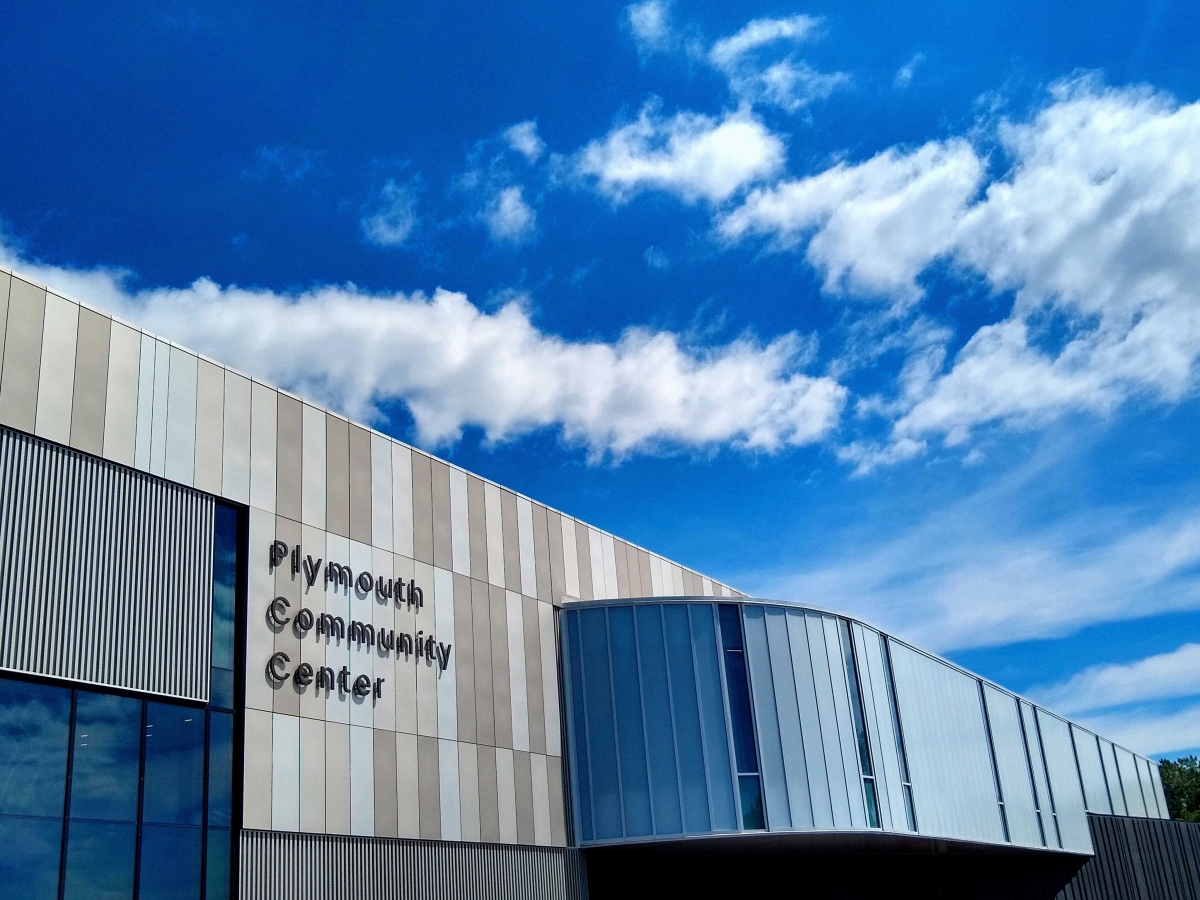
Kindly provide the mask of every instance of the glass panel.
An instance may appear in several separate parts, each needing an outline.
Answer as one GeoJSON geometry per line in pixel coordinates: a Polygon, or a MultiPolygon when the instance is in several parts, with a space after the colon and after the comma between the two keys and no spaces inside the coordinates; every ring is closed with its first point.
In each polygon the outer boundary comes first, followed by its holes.
{"type": "Polygon", "coordinates": [[[765,830],[765,824],[760,784],[758,776],[754,775],[740,775],[738,779],[742,814],[742,825],[745,830],[765,830]]]}
{"type": "Polygon", "coordinates": [[[847,619],[837,619],[842,645],[850,697],[850,705],[857,738],[857,744],[862,774],[869,776],[873,774],[867,734],[864,722],[862,700],[854,658],[854,649],[851,641],[847,619]]]}
{"type": "Polygon", "coordinates": [[[0,680],[0,814],[34,815],[61,818],[64,810],[67,754],[69,739],[70,690],[11,680],[0,680]]]}
{"type": "Polygon", "coordinates": [[[158,703],[147,703],[145,742],[144,821],[165,824],[198,825],[202,822],[204,743],[204,712],[189,708],[158,703]]]}
{"type": "Polygon", "coordinates": [[[608,612],[618,743],[620,754],[622,795],[624,803],[626,836],[641,836],[653,833],[640,693],[639,686],[632,607],[610,607],[608,612]]]}
{"type": "Polygon", "coordinates": [[[206,884],[206,900],[230,900],[231,893],[231,831],[227,828],[209,828],[207,845],[206,884]]]}
{"type": "Polygon", "coordinates": [[[660,607],[655,605],[635,606],[638,636],[642,691],[644,698],[651,785],[656,834],[678,834],[683,832],[670,701],[660,607]]]}
{"type": "Polygon", "coordinates": [[[139,900],[198,900],[200,894],[201,872],[201,845],[202,829],[195,826],[143,825],[139,877],[139,900]]]}
{"type": "Polygon", "coordinates": [[[875,828],[880,827],[876,795],[875,784],[872,779],[864,779],[864,788],[869,826],[875,828]]]}
{"type": "Polygon", "coordinates": [[[710,830],[706,772],[704,762],[695,677],[691,654],[691,644],[687,608],[682,603],[663,606],[677,744],[683,802],[685,832],[706,832],[710,830]]]}
{"type": "Polygon", "coordinates": [[[76,702],[75,747],[72,768],[70,811],[72,817],[122,822],[136,822],[137,809],[142,702],[133,698],[78,692],[76,702]]]}
{"type": "Polygon", "coordinates": [[[592,799],[596,839],[621,837],[622,833],[622,813],[620,799],[609,661],[605,609],[580,610],[580,626],[583,654],[584,688],[592,779],[592,799]]]}
{"type": "Polygon", "coordinates": [[[578,784],[579,817],[581,831],[580,840],[589,841],[593,837],[592,826],[589,752],[588,752],[582,669],[582,654],[578,632],[579,622],[579,612],[571,610],[567,614],[565,636],[568,648],[567,657],[570,668],[571,702],[572,723],[574,740],[574,776],[578,784]]]}
{"type": "Polygon", "coordinates": [[[213,826],[229,827],[232,823],[232,760],[233,716],[221,713],[210,713],[209,744],[208,825],[213,826]]]}
{"type": "Polygon", "coordinates": [[[754,704],[754,720],[758,730],[759,764],[767,818],[772,829],[790,828],[792,824],[782,749],[770,656],[766,631],[765,610],[763,606],[742,606],[746,663],[750,671],[752,697],[754,704]]]}
{"type": "Polygon", "coordinates": [[[708,785],[713,811],[713,830],[737,830],[737,812],[735,807],[728,742],[729,738],[721,690],[712,605],[690,605],[692,644],[696,670],[708,763],[708,785]]]}
{"type": "Polygon", "coordinates": [[[741,648],[742,644],[740,624],[736,605],[722,604],[719,609],[723,645],[725,649],[725,670],[735,753],[738,772],[758,772],[758,767],[750,708],[748,684],[742,652],[730,649],[734,646],[741,648]]]}
{"type": "Polygon", "coordinates": [[[238,566],[238,510],[219,503],[214,507],[214,580],[212,638],[213,638],[212,663],[213,668],[210,701],[214,706],[229,708],[233,706],[234,624],[238,566]]]}
{"type": "Polygon", "coordinates": [[[66,875],[64,883],[64,900],[122,900],[133,896],[136,837],[135,823],[99,822],[73,819],[69,824],[66,875]]]}
{"type": "Polygon", "coordinates": [[[62,819],[19,817],[0,815],[0,847],[4,848],[0,856],[0,891],[4,896],[24,900],[56,900],[58,893],[60,856],[62,839],[62,819]]]}

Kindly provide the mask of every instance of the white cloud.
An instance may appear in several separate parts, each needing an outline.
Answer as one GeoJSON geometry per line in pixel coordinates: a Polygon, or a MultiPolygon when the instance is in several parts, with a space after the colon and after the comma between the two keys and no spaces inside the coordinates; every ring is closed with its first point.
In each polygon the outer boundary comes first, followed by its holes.
{"type": "Polygon", "coordinates": [[[646,104],[635,121],[614,128],[606,136],[587,145],[577,156],[574,164],[578,175],[594,180],[596,189],[616,203],[624,203],[643,190],[659,190],[672,193],[689,203],[704,201],[720,203],[747,185],[776,175],[784,167],[784,142],[753,115],[743,110],[726,114],[719,119],[691,112],[680,112],[666,119],[658,114],[657,104],[646,104]]]}
{"type": "Polygon", "coordinates": [[[381,190],[377,203],[360,218],[360,226],[364,236],[370,243],[383,247],[399,246],[407,240],[417,225],[416,206],[416,194],[411,184],[401,184],[389,178],[381,190]]]}
{"type": "Polygon", "coordinates": [[[545,144],[537,132],[536,121],[528,120],[509,127],[503,133],[504,138],[510,148],[524,156],[529,163],[535,164],[545,150],[545,144]]]}
{"type": "Polygon", "coordinates": [[[625,9],[626,20],[635,40],[639,52],[645,55],[666,50],[673,44],[674,36],[670,21],[670,4],[664,0],[646,0],[642,2],[632,4],[625,9]]]}
{"type": "Polygon", "coordinates": [[[901,90],[906,89],[911,83],[914,77],[916,71],[925,61],[926,57],[924,53],[918,52],[907,62],[897,70],[893,80],[893,85],[896,89],[901,90]]]}
{"type": "Polygon", "coordinates": [[[1152,700],[1200,695],[1200,643],[1187,643],[1170,652],[1154,655],[1131,663],[1098,665],[1087,668],[1061,683],[1030,689],[1028,693],[1056,711],[1069,715],[1152,700]]]}
{"type": "Polygon", "coordinates": [[[1200,704],[1195,704],[1170,713],[1154,713],[1141,710],[1124,711],[1107,715],[1084,718],[1082,723],[1102,735],[1121,745],[1148,756],[1157,756],[1200,748],[1200,704]]]}
{"type": "Polygon", "coordinates": [[[780,41],[799,42],[808,38],[820,24],[820,19],[805,15],[798,15],[787,18],[779,19],[756,19],[749,22],[735,34],[716,41],[709,52],[709,58],[717,68],[724,69],[733,65],[753,50],[780,41]]]}
{"type": "Polygon", "coordinates": [[[730,447],[765,453],[821,440],[837,423],[847,393],[834,379],[803,374],[814,350],[810,343],[791,333],[764,344],[749,337],[712,347],[692,347],[671,332],[629,327],[615,342],[566,340],[539,330],[518,301],[486,313],[455,292],[370,294],[351,285],[317,287],[295,294],[222,286],[202,277],[187,288],[128,291],[126,274],[116,270],[77,271],[31,263],[0,246],[5,264],[241,369],[357,417],[379,419],[381,405],[402,401],[412,413],[422,442],[433,444],[455,440],[466,426],[479,426],[490,441],[504,441],[544,428],[558,428],[566,442],[586,446],[594,458],[674,448],[730,447]]]}
{"type": "Polygon", "coordinates": [[[520,186],[509,186],[499,192],[484,212],[484,218],[491,238],[498,242],[520,245],[529,241],[534,235],[536,228],[536,212],[524,201],[523,190],[520,186]]]}

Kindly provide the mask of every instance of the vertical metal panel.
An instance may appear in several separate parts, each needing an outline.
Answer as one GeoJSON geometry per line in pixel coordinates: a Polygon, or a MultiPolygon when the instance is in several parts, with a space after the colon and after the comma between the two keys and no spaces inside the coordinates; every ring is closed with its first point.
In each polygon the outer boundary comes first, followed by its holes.
{"type": "Polygon", "coordinates": [[[1159,818],[1166,814],[1165,808],[1160,812],[1159,803],[1151,773],[1151,768],[1156,766],[1148,760],[1142,757],[1137,757],[1139,775],[1144,798],[1147,808],[1147,813],[1150,818],[1159,818]]]}
{"type": "Polygon", "coordinates": [[[278,391],[258,382],[253,382],[251,392],[252,406],[251,421],[250,474],[250,505],[273,512],[276,508],[276,496],[277,478],[276,474],[278,425],[278,391]]]}
{"type": "Polygon", "coordinates": [[[563,550],[565,594],[571,597],[581,597],[580,580],[578,562],[577,537],[574,520],[565,516],[560,516],[563,550]]]}
{"type": "Polygon", "coordinates": [[[807,766],[805,760],[801,719],[796,694],[796,684],[793,672],[785,609],[769,606],[766,610],[766,627],[780,738],[792,827],[801,828],[813,826],[812,804],[809,795],[807,766]]]}
{"type": "Polygon", "coordinates": [[[492,900],[587,900],[586,868],[581,851],[571,848],[449,842],[382,838],[369,839],[245,830],[240,837],[240,896],[245,900],[405,900],[442,900],[449,897],[486,897],[492,900]]]}
{"type": "Polygon", "coordinates": [[[459,782],[459,758],[456,741],[440,739],[437,742],[438,747],[439,811],[441,827],[441,839],[446,840],[460,840],[462,836],[461,829],[460,787],[459,782]]]}
{"type": "Polygon", "coordinates": [[[792,828],[792,821],[776,701],[771,659],[767,638],[764,606],[749,605],[742,608],[745,637],[745,654],[750,677],[752,698],[759,753],[768,828],[773,830],[792,828]]]}
{"type": "Polygon", "coordinates": [[[298,831],[300,826],[300,719],[296,716],[273,714],[272,720],[271,763],[271,820],[273,829],[279,831],[298,831]]]}
{"type": "Polygon", "coordinates": [[[1120,747],[1116,747],[1117,765],[1129,816],[1144,817],[1148,814],[1136,766],[1136,757],[1129,751],[1120,747]]]}
{"type": "MultiPolygon", "coordinates": [[[[137,421],[139,368],[141,351],[141,333],[116,321],[111,324],[105,409],[103,453],[105,458],[127,465],[134,465],[137,421]]],[[[220,493],[218,484],[213,493],[220,493]]]]}
{"type": "Polygon", "coordinates": [[[487,582],[487,541],[484,481],[469,473],[466,477],[467,486],[467,517],[470,564],[470,578],[487,582]]]}
{"type": "Polygon", "coordinates": [[[1171,900],[1200,897],[1200,823],[1096,815],[1089,815],[1089,825],[1096,852],[1058,895],[1061,900],[1171,900]]]}
{"type": "Polygon", "coordinates": [[[855,623],[854,634],[861,672],[860,677],[863,683],[864,701],[876,772],[882,825],[887,830],[908,831],[908,824],[903,792],[902,769],[899,754],[899,742],[892,713],[886,666],[883,655],[882,635],[855,623]]]}
{"type": "Polygon", "coordinates": [[[546,753],[546,724],[544,704],[545,696],[542,665],[541,638],[538,616],[539,602],[530,597],[521,597],[521,605],[525,666],[529,743],[529,749],[536,753],[546,753]]]}
{"type": "Polygon", "coordinates": [[[474,631],[471,581],[467,576],[455,574],[453,578],[453,601],[454,605],[453,620],[454,630],[452,651],[455,655],[457,703],[457,734],[459,740],[474,743],[478,742],[476,687],[476,669],[474,649],[474,631]]]}
{"type": "Polygon", "coordinates": [[[482,745],[477,747],[478,784],[480,839],[484,841],[497,842],[500,838],[499,811],[497,789],[497,760],[495,747],[482,745]]]}
{"type": "Polygon", "coordinates": [[[45,289],[13,276],[9,294],[7,323],[5,332],[3,368],[0,372],[0,423],[28,432],[34,431],[36,416],[46,298],[45,289]]]}
{"type": "Polygon", "coordinates": [[[371,434],[364,428],[351,424],[348,430],[349,476],[349,507],[350,524],[349,537],[364,544],[372,544],[372,467],[371,434]]]}
{"type": "Polygon", "coordinates": [[[1053,811],[1053,798],[1050,789],[1040,735],[1033,707],[1025,701],[1019,701],[1023,729],[1029,763],[1033,776],[1041,823],[1043,827],[1047,846],[1056,848],[1061,847],[1061,841],[1053,811]]]}
{"type": "Polygon", "coordinates": [[[212,494],[221,494],[224,386],[224,369],[201,358],[198,362],[197,377],[196,442],[194,487],[212,494]]]}
{"type": "Polygon", "coordinates": [[[0,668],[196,700],[208,700],[211,631],[213,503],[209,497],[25,435],[0,430],[0,560],[0,627],[5,638],[0,648],[0,668]]]}
{"type": "Polygon", "coordinates": [[[433,563],[436,567],[450,571],[454,571],[453,548],[453,527],[451,505],[450,472],[449,467],[440,460],[431,458],[431,487],[433,550],[433,563]]]}
{"type": "Polygon", "coordinates": [[[1115,815],[1127,815],[1128,813],[1120,778],[1120,774],[1116,762],[1115,747],[1111,742],[1103,738],[1099,739],[1101,761],[1103,765],[1109,798],[1115,815]]]}
{"type": "MultiPolygon", "coordinates": [[[[249,503],[250,476],[251,384],[247,378],[226,370],[225,381],[222,487],[222,495],[242,503],[249,503]]],[[[141,406],[144,389],[139,387],[139,420],[137,438],[140,452],[143,429],[141,421],[141,406]]],[[[143,353],[142,361],[143,375],[147,364],[147,354],[143,353]]]]}
{"type": "Polygon", "coordinates": [[[372,546],[389,550],[393,549],[393,511],[391,451],[392,441],[382,435],[372,434],[370,468],[371,476],[372,546]]]}
{"type": "Polygon", "coordinates": [[[1162,783],[1161,776],[1160,765],[1150,761],[1150,771],[1154,792],[1157,800],[1160,816],[1160,818],[1167,819],[1170,815],[1162,783]]]}
{"type": "Polygon", "coordinates": [[[410,449],[398,443],[392,443],[393,549],[395,553],[414,559],[414,504],[412,474],[413,470],[410,449]]]}
{"type": "Polygon", "coordinates": [[[412,491],[413,551],[413,558],[432,565],[434,561],[434,514],[432,486],[432,462],[430,457],[416,451],[411,451],[412,491]]]}
{"type": "Polygon", "coordinates": [[[244,715],[244,744],[242,813],[244,826],[251,828],[269,828],[271,824],[272,810],[272,713],[247,708],[244,715]]]}
{"type": "Polygon", "coordinates": [[[111,318],[81,307],[79,312],[73,395],[71,407],[70,442],[73,447],[98,456],[102,454],[104,441],[105,403],[107,393],[111,318]]]}
{"type": "Polygon", "coordinates": [[[822,621],[834,695],[843,767],[846,774],[847,791],[852,825],[861,828],[867,826],[861,767],[856,742],[857,738],[851,712],[845,660],[836,617],[824,616],[822,621]]]}
{"type": "Polygon", "coordinates": [[[533,509],[531,501],[519,496],[516,500],[517,524],[521,577],[521,593],[528,597],[537,597],[537,587],[536,547],[534,542],[533,509]]]}
{"type": "Polygon", "coordinates": [[[534,544],[536,596],[539,601],[553,603],[554,595],[552,588],[550,553],[550,540],[546,507],[536,504],[532,504],[534,544]]]}
{"type": "Polygon", "coordinates": [[[300,806],[300,831],[324,833],[326,829],[325,816],[326,796],[325,759],[326,737],[325,721],[308,718],[299,718],[300,769],[300,779],[302,787],[302,802],[300,806]]]}
{"type": "Polygon", "coordinates": [[[508,591],[522,592],[521,561],[517,515],[517,498],[511,491],[501,489],[500,497],[501,522],[503,534],[503,583],[508,591]]]}
{"type": "Polygon", "coordinates": [[[550,594],[549,601],[555,604],[562,604],[563,595],[567,593],[566,582],[566,568],[563,523],[563,517],[556,511],[547,509],[546,513],[549,550],[550,584],[550,594]]]}
{"type": "Polygon", "coordinates": [[[547,754],[553,757],[561,757],[561,723],[559,709],[559,658],[555,627],[555,612],[552,604],[539,602],[537,606],[539,641],[542,663],[543,705],[547,754]]]}
{"type": "Polygon", "coordinates": [[[1113,810],[1109,799],[1099,747],[1096,736],[1090,732],[1072,724],[1071,731],[1082,780],[1087,811],[1094,813],[1111,814],[1113,810]]]}
{"type": "Polygon", "coordinates": [[[170,367],[171,346],[168,342],[153,338],[154,352],[152,372],[152,394],[150,406],[149,455],[148,472],[161,476],[165,474],[166,456],[167,423],[169,411],[170,367]]]}
{"type": "Polygon", "coordinates": [[[325,455],[326,469],[325,485],[326,493],[326,530],[343,538],[350,535],[350,483],[349,426],[345,419],[326,413],[326,451],[325,455]]]}
{"type": "Polygon", "coordinates": [[[527,751],[529,747],[529,715],[522,603],[521,595],[512,591],[506,591],[506,605],[505,609],[508,646],[509,694],[511,705],[512,737],[511,745],[514,749],[527,751]]]}
{"type": "Polygon", "coordinates": [[[169,479],[188,486],[194,486],[196,431],[197,370],[197,357],[177,347],[172,347],[170,353],[170,368],[164,474],[169,479]]]}
{"type": "Polygon", "coordinates": [[[584,523],[576,520],[572,522],[574,530],[575,549],[577,554],[577,567],[579,592],[578,596],[582,599],[589,600],[597,598],[596,587],[594,582],[589,529],[584,523]]]}
{"type": "Polygon", "coordinates": [[[513,753],[514,767],[514,782],[516,801],[517,841],[522,844],[534,844],[534,806],[531,765],[531,753],[515,749],[513,753]]]}
{"type": "Polygon", "coordinates": [[[1003,843],[1004,835],[994,788],[990,755],[976,680],[949,666],[898,643],[892,643],[892,658],[898,705],[901,712],[919,833],[1003,843]]]}
{"type": "Polygon", "coordinates": [[[298,523],[303,521],[302,497],[303,449],[303,405],[298,399],[279,393],[277,411],[278,431],[276,469],[276,513],[298,523]]]}
{"type": "Polygon", "coordinates": [[[452,568],[455,573],[464,576],[470,576],[471,570],[469,511],[467,480],[466,473],[460,469],[449,469],[449,513],[452,543],[452,568]]]}
{"type": "Polygon", "coordinates": [[[478,770],[478,747],[473,743],[461,743],[456,744],[458,751],[460,830],[462,840],[476,841],[480,840],[479,785],[478,770]]]}
{"type": "Polygon", "coordinates": [[[851,826],[848,774],[844,768],[835,699],[831,679],[830,662],[827,654],[822,615],[805,612],[804,617],[807,642],[815,689],[823,756],[831,804],[834,827],[842,828],[851,826]]]}
{"type": "Polygon", "coordinates": [[[48,291],[46,301],[38,389],[35,434],[65,444],[69,442],[78,326],[79,305],[48,291]]]}
{"type": "Polygon", "coordinates": [[[1023,740],[1017,699],[989,684],[984,684],[984,692],[992,734],[997,770],[999,776],[1011,842],[1019,846],[1042,847],[1043,843],[1039,827],[1028,760],[1023,740]]]}
{"type": "Polygon", "coordinates": [[[1037,716],[1041,732],[1050,785],[1053,796],[1063,849],[1076,852],[1091,852],[1092,848],[1088,831],[1084,795],[1072,743],[1069,723],[1038,708],[1037,716]]]}
{"type": "Polygon", "coordinates": [[[4,346],[4,337],[7,325],[9,298],[12,276],[6,271],[0,270],[0,372],[3,372],[4,346]]]}
{"type": "Polygon", "coordinates": [[[786,614],[799,713],[801,722],[804,753],[814,825],[818,828],[831,828],[834,824],[830,782],[825,763],[817,695],[803,610],[791,609],[786,614]]]}
{"type": "MultiPolygon", "coordinates": [[[[135,452],[133,466],[144,471],[149,471],[152,428],[156,346],[156,342],[153,337],[144,333],[139,333],[139,357],[137,397],[136,430],[135,452]]],[[[248,431],[249,419],[247,406],[247,419],[246,447],[248,455],[248,431]]]]}

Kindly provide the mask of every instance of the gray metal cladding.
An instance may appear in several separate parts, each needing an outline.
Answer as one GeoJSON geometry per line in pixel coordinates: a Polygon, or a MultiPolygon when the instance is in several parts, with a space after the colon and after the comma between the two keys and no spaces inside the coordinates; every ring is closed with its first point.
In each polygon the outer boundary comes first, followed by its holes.
{"type": "Polygon", "coordinates": [[[1113,810],[1109,796],[1097,736],[1072,724],[1071,729],[1088,812],[1104,814],[1112,814],[1113,810]]]}
{"type": "Polygon", "coordinates": [[[1005,813],[1011,842],[1020,846],[1043,847],[1045,843],[1039,823],[1038,812],[1034,794],[1030,761],[1026,751],[1017,700],[1012,696],[988,684],[983,684],[984,694],[992,736],[997,770],[1005,806],[1005,813]]]}
{"type": "Polygon", "coordinates": [[[1050,786],[1063,849],[1075,852],[1091,852],[1092,847],[1088,832],[1084,797],[1071,738],[1070,725],[1065,721],[1038,708],[1037,717],[1041,734],[1050,786]]]}
{"type": "Polygon", "coordinates": [[[406,839],[349,837],[243,830],[240,847],[240,896],[245,900],[412,900],[485,897],[491,900],[587,900],[586,870],[582,853],[578,849],[406,839]]]}
{"type": "Polygon", "coordinates": [[[0,574],[0,668],[199,701],[208,699],[211,636],[213,500],[205,495],[16,432],[0,429],[0,556],[6,563],[0,574]]]}
{"type": "Polygon", "coordinates": [[[909,831],[903,791],[903,768],[900,755],[900,741],[891,706],[890,688],[884,654],[883,635],[854,622],[853,631],[858,659],[865,711],[875,765],[881,823],[884,830],[909,831]]]}
{"type": "Polygon", "coordinates": [[[1179,898],[1200,898],[1200,824],[1180,821],[1167,821],[1118,816],[1088,815],[1089,825],[1096,855],[1086,862],[1058,895],[1059,900],[1175,900],[1179,898]]]}

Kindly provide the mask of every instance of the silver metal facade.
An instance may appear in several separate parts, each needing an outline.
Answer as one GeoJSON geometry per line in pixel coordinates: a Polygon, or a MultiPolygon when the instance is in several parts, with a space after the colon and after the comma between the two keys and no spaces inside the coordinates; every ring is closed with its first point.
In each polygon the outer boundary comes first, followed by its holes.
{"type": "Polygon", "coordinates": [[[45,441],[0,427],[0,663],[2,669],[199,701],[209,699],[212,593],[213,502],[210,497],[45,441]]]}

